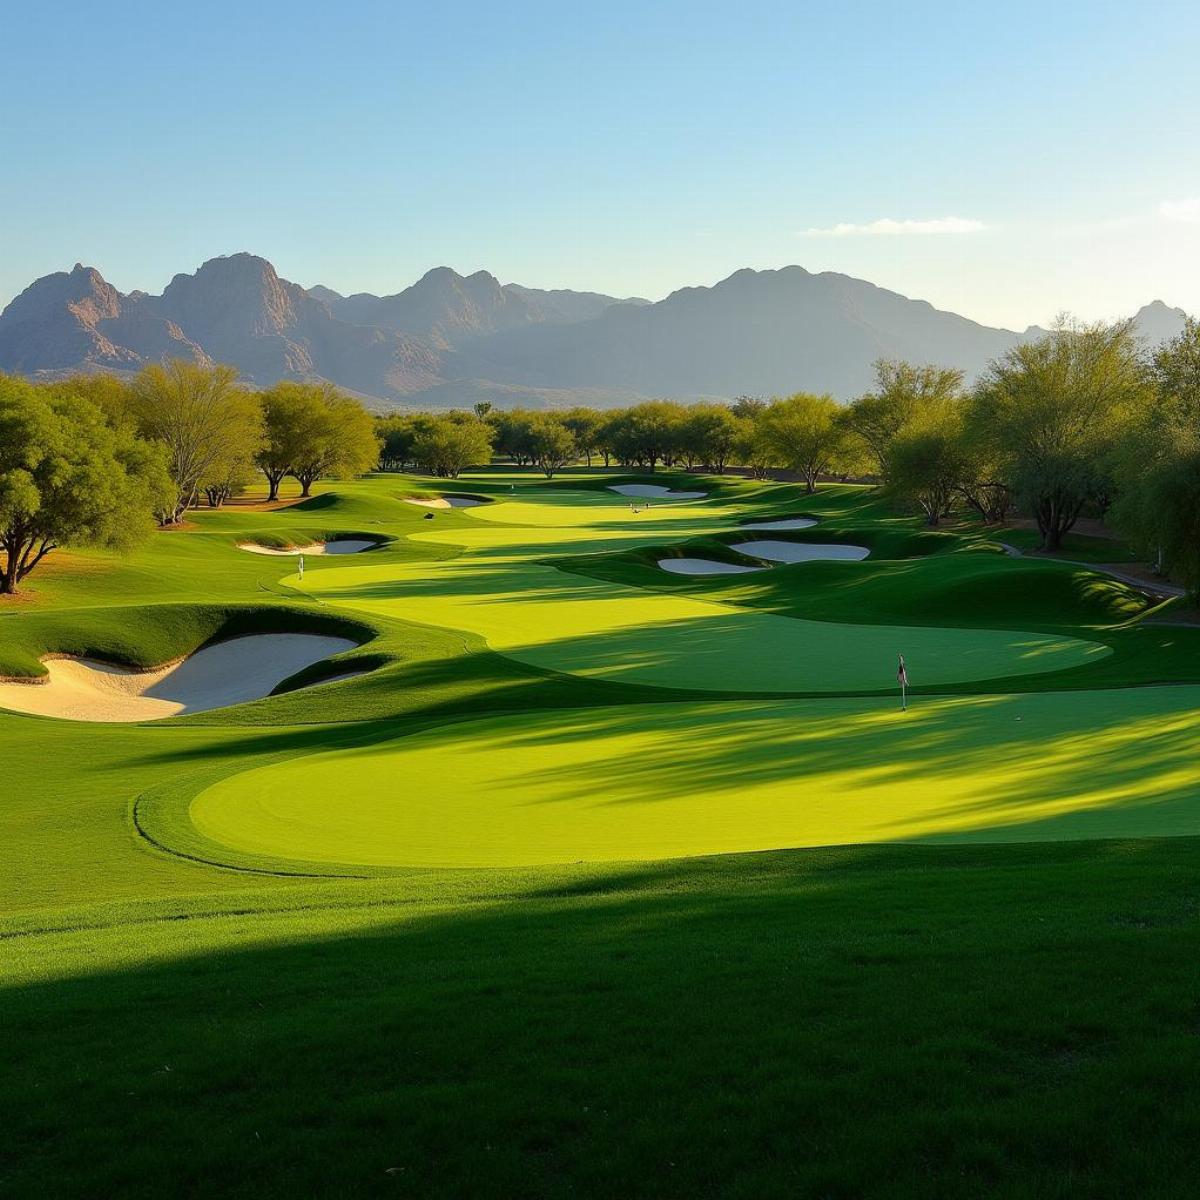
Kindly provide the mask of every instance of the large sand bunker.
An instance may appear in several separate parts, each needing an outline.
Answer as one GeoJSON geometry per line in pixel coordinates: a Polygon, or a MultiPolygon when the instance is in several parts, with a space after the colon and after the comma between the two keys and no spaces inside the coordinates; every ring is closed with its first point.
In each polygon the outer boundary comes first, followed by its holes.
{"type": "Polygon", "coordinates": [[[774,530],[800,530],[810,528],[818,523],[813,518],[789,518],[742,525],[738,528],[745,530],[767,531],[774,530]]]}
{"type": "Polygon", "coordinates": [[[730,548],[738,552],[769,561],[783,563],[793,563],[820,560],[844,560],[858,561],[866,558],[871,551],[867,547],[845,544],[830,544],[798,543],[776,540],[756,540],[732,545],[730,548]]]}
{"type": "Polygon", "coordinates": [[[714,560],[686,557],[660,559],[657,566],[671,573],[696,576],[705,575],[738,574],[758,571],[765,568],[734,564],[714,560]]]}
{"type": "Polygon", "coordinates": [[[628,497],[653,499],[657,498],[674,500],[695,499],[704,499],[708,493],[695,491],[676,491],[664,486],[643,484],[624,484],[610,486],[609,490],[628,497]]]}
{"type": "Polygon", "coordinates": [[[257,554],[275,556],[324,555],[339,555],[360,553],[375,548],[382,543],[373,540],[353,538],[338,538],[323,542],[316,542],[301,546],[285,548],[272,547],[252,542],[237,543],[240,549],[257,554]]]}
{"type": "Polygon", "coordinates": [[[406,498],[406,502],[429,508],[435,508],[440,509],[473,507],[482,505],[487,502],[480,498],[464,496],[443,496],[432,498],[406,498]]]}
{"type": "Polygon", "coordinates": [[[88,659],[68,657],[45,659],[48,677],[38,682],[0,682],[0,707],[43,716],[94,722],[135,722],[235,705],[268,696],[281,682],[307,667],[358,645],[346,638],[305,634],[264,634],[241,637],[202,648],[185,659],[146,672],[88,659]]]}

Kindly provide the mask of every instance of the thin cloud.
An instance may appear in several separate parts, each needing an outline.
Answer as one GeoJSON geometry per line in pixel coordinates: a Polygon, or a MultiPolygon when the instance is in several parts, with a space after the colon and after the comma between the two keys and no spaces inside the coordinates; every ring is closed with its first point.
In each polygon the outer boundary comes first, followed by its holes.
{"type": "Polygon", "coordinates": [[[1200,198],[1194,197],[1176,201],[1163,201],[1158,207],[1158,213],[1161,218],[1167,221],[1181,223],[1200,223],[1200,198]]]}
{"type": "Polygon", "coordinates": [[[812,237],[892,236],[923,235],[964,234],[979,232],[987,228],[983,221],[957,217],[946,217],[924,220],[883,218],[867,223],[840,223],[826,228],[810,228],[802,232],[801,236],[812,237]]]}

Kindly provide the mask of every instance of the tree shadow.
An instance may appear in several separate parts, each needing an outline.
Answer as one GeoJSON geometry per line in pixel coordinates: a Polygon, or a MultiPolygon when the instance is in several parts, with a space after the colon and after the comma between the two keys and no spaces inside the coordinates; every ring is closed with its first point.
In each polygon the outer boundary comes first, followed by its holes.
{"type": "Polygon", "coordinates": [[[9,957],[0,1007],[7,1042],[0,1111],[6,1133],[0,1176],[9,1195],[613,1196],[924,1195],[1174,1194],[1192,1160],[1200,1051],[1195,1034],[1194,899],[1199,878],[1193,843],[1032,851],[876,851],[757,856],[614,875],[591,889],[451,905],[407,902],[397,883],[350,885],[314,910],[298,888],[276,907],[25,938],[9,957]]]}

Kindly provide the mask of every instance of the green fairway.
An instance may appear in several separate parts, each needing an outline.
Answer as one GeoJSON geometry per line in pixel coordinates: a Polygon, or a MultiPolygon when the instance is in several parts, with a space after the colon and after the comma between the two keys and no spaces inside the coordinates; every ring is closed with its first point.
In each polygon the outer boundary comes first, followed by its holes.
{"type": "Polygon", "coordinates": [[[0,1193],[81,1195],[747,1196],[1166,1194],[1193,1166],[1186,1136],[1200,1111],[1194,996],[1200,818],[1200,629],[1153,623],[1146,598],[1081,566],[1006,555],[975,525],[930,532],[868,490],[681,475],[491,470],[449,482],[389,475],[320,486],[309,501],[195,512],[187,529],[157,535],[127,559],[93,552],[51,556],[24,598],[0,604],[0,676],[36,678],[43,656],[68,653],[146,668],[238,634],[300,632],[345,637],[354,648],[300,672],[260,701],[143,724],[94,725],[0,712],[6,787],[0,797],[0,1025],[9,1036],[0,1100],[0,1193]],[[769,536],[869,546],[865,561],[802,563],[720,578],[671,576],[657,562],[679,556],[762,566],[733,552],[741,525],[803,515],[818,524],[769,536]],[[244,552],[239,541],[284,548],[343,538],[380,543],[359,555],[293,560],[244,552]],[[634,511],[609,485],[641,481],[707,494],[634,511]],[[490,499],[476,508],[424,510],[404,498],[446,492],[490,499]],[[898,711],[896,653],[908,658],[913,707],[898,711]]]}
{"type": "MultiPolygon", "coordinates": [[[[489,526],[416,534],[412,541],[455,546],[462,553],[437,562],[370,566],[362,562],[309,577],[303,589],[333,605],[470,631],[483,637],[491,647],[540,668],[654,686],[734,692],[847,692],[885,689],[893,682],[896,653],[906,653],[915,679],[929,686],[1063,670],[1104,657],[1108,648],[1085,639],[989,629],[958,630],[783,619],[695,597],[653,593],[554,569],[555,558],[588,549],[613,551],[736,528],[732,512],[683,504],[635,516],[618,504],[561,488],[532,502],[496,504],[469,511],[468,520],[484,519],[489,526]],[[507,515],[517,524],[499,525],[507,515]]],[[[294,575],[284,582],[296,588],[301,582],[294,575]]],[[[804,587],[804,576],[797,574],[794,586],[804,587]]],[[[852,606],[844,619],[855,620],[852,606]]]]}
{"type": "Polygon", "coordinates": [[[199,832],[234,850],[299,859],[380,865],[502,866],[677,857],[814,845],[930,838],[981,841],[1200,833],[1200,689],[1142,689],[1133,696],[1105,692],[929,701],[902,715],[892,706],[846,701],[661,706],[647,709],[592,709],[576,714],[533,713],[477,722],[419,734],[364,748],[298,758],[228,778],[200,793],[190,810],[199,832]]]}

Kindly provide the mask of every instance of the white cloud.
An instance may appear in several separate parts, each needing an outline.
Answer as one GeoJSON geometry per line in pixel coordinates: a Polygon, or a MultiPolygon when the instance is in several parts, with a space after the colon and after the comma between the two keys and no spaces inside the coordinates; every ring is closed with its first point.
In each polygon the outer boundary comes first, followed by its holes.
{"type": "Polygon", "coordinates": [[[900,220],[885,218],[862,224],[850,223],[841,223],[825,228],[810,228],[802,232],[802,236],[815,237],[882,236],[956,234],[973,233],[986,229],[985,224],[979,220],[956,217],[946,217],[934,219],[916,220],[910,219],[900,220]]]}
{"type": "Polygon", "coordinates": [[[1170,222],[1191,223],[1200,223],[1200,198],[1194,197],[1176,201],[1163,201],[1158,207],[1158,213],[1161,218],[1170,222]]]}

